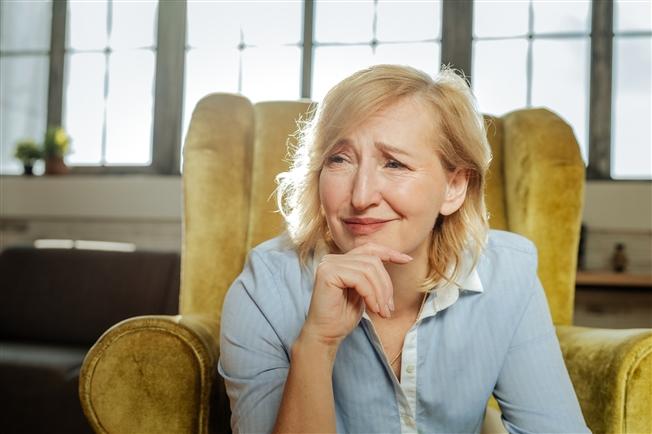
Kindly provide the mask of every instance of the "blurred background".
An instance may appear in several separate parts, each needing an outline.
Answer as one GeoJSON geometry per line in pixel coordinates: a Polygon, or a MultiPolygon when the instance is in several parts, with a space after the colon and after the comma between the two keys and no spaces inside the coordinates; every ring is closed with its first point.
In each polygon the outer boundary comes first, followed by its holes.
{"type": "Polygon", "coordinates": [[[0,153],[0,249],[18,245],[179,252],[181,247],[181,185],[183,141],[195,103],[210,92],[238,92],[255,101],[306,98],[319,101],[330,86],[357,69],[376,63],[405,63],[434,74],[442,64],[450,64],[466,72],[483,113],[499,115],[524,107],[547,107],[571,124],[587,167],[584,225],[580,266],[585,272],[612,274],[615,256],[625,257],[626,274],[635,278],[587,277],[585,287],[609,287],[598,294],[609,301],[588,302],[579,290],[576,323],[613,327],[651,326],[652,215],[651,92],[652,14],[650,1],[603,0],[597,1],[312,1],[41,1],[1,1],[0,78],[1,84],[0,153]],[[17,144],[41,146],[45,140],[54,149],[47,176],[44,158],[15,158],[17,144]],[[35,176],[23,176],[28,164],[35,176]]]}

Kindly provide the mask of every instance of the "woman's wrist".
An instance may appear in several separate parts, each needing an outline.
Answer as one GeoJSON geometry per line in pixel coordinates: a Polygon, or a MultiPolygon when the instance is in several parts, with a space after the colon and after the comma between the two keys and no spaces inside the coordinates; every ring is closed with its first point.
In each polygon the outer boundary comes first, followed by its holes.
{"type": "Polygon", "coordinates": [[[321,336],[317,333],[313,332],[309,327],[304,326],[299,336],[292,346],[292,358],[306,354],[310,354],[312,357],[317,356],[325,356],[326,360],[332,364],[334,364],[335,359],[338,348],[341,341],[340,339],[329,338],[321,336]]]}

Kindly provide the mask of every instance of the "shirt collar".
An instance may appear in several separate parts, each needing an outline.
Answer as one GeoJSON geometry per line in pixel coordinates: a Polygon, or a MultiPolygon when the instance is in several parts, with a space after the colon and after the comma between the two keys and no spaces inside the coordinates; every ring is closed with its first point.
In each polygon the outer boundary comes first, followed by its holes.
{"type": "Polygon", "coordinates": [[[418,319],[419,320],[429,316],[432,316],[439,312],[444,310],[452,305],[458,300],[460,296],[466,292],[475,293],[483,293],[483,286],[477,270],[477,264],[473,267],[473,259],[468,249],[463,254],[460,262],[459,285],[451,282],[444,281],[440,286],[429,293],[426,302],[418,319]]]}

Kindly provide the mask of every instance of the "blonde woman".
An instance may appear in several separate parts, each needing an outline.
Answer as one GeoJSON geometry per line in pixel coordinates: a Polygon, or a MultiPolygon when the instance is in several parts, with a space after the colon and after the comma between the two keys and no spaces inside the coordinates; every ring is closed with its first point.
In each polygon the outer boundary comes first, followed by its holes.
{"type": "Polygon", "coordinates": [[[491,158],[482,119],[466,82],[447,68],[433,78],[420,71],[404,66],[380,65],[357,72],[332,88],[304,128],[290,171],[279,176],[278,202],[287,223],[287,233],[253,248],[243,271],[228,291],[223,308],[219,372],[224,378],[231,404],[233,432],[344,432],[357,433],[442,432],[479,433],[488,400],[493,393],[502,408],[504,426],[511,432],[588,432],[561,354],[542,287],[536,275],[537,257],[533,243],[515,234],[489,230],[483,195],[486,171],[491,158]]]}

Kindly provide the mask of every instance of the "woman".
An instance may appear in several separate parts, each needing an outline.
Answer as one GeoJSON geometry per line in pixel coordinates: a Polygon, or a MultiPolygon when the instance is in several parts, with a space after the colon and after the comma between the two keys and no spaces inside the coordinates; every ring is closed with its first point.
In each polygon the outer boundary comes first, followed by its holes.
{"type": "Polygon", "coordinates": [[[357,72],[333,87],[303,129],[290,171],[279,176],[278,204],[287,222],[287,233],[252,249],[243,271],[226,294],[222,319],[221,354],[218,366],[231,401],[234,432],[349,432],[353,433],[444,432],[480,432],[487,401],[493,393],[502,408],[506,429],[513,432],[588,432],[564,364],[544,293],[536,274],[536,250],[531,242],[514,234],[488,230],[483,191],[490,154],[483,123],[466,82],[447,69],[434,78],[409,67],[379,65],[357,72]]]}

